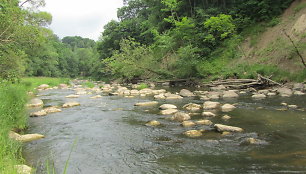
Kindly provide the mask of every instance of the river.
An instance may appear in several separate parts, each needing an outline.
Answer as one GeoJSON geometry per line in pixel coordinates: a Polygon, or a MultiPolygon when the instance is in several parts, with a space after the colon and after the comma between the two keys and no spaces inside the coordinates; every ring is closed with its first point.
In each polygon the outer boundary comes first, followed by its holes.
{"type": "MultiPolygon", "coordinates": [[[[30,118],[29,123],[30,127],[27,133],[40,133],[46,135],[44,139],[25,144],[23,153],[28,164],[36,168],[38,174],[46,172],[46,161],[54,165],[57,173],[62,173],[71,150],[67,174],[140,173],[212,173],[216,174],[229,173],[266,173],[306,173],[306,111],[291,109],[284,111],[276,110],[284,107],[279,104],[283,102],[297,105],[301,108],[306,108],[305,96],[281,97],[277,96],[269,97],[263,100],[254,100],[248,95],[242,95],[237,99],[226,100],[220,99],[220,103],[235,103],[237,107],[234,111],[227,113],[218,112],[216,117],[209,119],[214,123],[219,123],[243,128],[245,131],[224,136],[214,131],[208,131],[198,138],[189,138],[182,134],[185,130],[196,129],[212,130],[210,126],[198,126],[191,128],[183,128],[180,123],[165,119],[164,115],[159,114],[158,106],[134,107],[135,102],[152,101],[154,97],[143,97],[127,98],[119,96],[106,96],[96,99],[89,99],[90,95],[83,95],[75,99],[69,99],[64,97],[76,92],[68,89],[64,90],[54,89],[40,92],[39,98],[43,99],[46,106],[59,106],[68,101],[78,101],[82,106],[65,109],[61,112],[51,114],[47,116],[30,118]],[[259,139],[266,143],[258,145],[247,145],[243,143],[245,139],[250,137],[259,139]],[[157,120],[161,122],[161,126],[155,127],[149,127],[144,124],[151,120],[157,120]],[[225,114],[231,116],[231,120],[225,121],[220,118],[225,114]]],[[[177,105],[180,110],[183,105],[191,102],[203,104],[202,100],[190,98],[185,98],[180,100],[158,100],[159,104],[168,103],[177,105]]],[[[203,116],[193,116],[191,120],[200,120],[203,116]]]]}

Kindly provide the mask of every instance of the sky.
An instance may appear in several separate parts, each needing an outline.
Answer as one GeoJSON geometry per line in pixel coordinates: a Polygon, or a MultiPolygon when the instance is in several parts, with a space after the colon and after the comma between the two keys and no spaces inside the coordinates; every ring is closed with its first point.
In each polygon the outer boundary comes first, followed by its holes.
{"type": "Polygon", "coordinates": [[[41,8],[41,11],[46,11],[52,14],[53,17],[51,26],[50,27],[54,32],[57,35],[61,38],[68,36],[80,36],[85,38],[89,38],[97,41],[103,30],[103,26],[113,19],[117,21],[117,9],[123,6],[123,0],[60,0],[45,0],[46,4],[45,8],[41,8]]]}

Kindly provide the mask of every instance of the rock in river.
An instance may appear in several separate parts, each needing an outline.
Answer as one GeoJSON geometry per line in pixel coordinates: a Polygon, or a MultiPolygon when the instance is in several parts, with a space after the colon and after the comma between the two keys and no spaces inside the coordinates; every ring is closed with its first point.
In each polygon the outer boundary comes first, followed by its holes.
{"type": "Polygon", "coordinates": [[[10,130],[9,135],[10,138],[20,142],[28,142],[44,138],[44,135],[38,134],[31,134],[21,135],[15,132],[11,131],[10,130]]]}
{"type": "Polygon", "coordinates": [[[186,136],[194,138],[195,137],[199,137],[203,135],[201,130],[191,130],[184,132],[184,136],[185,134],[186,136]]]}
{"type": "Polygon", "coordinates": [[[230,126],[219,124],[215,124],[214,127],[220,132],[226,132],[224,131],[229,132],[242,132],[243,130],[243,129],[238,127],[230,126]]]}
{"type": "Polygon", "coordinates": [[[209,109],[207,110],[212,109],[216,109],[220,107],[220,103],[219,102],[215,102],[208,101],[204,102],[203,107],[203,109],[209,109]]]}
{"type": "Polygon", "coordinates": [[[149,106],[158,104],[158,102],[156,101],[151,101],[147,102],[144,102],[136,103],[135,106],[149,106]]]}
{"type": "Polygon", "coordinates": [[[266,95],[264,94],[256,94],[252,95],[252,98],[257,99],[262,99],[266,98],[266,95]]]}
{"type": "Polygon", "coordinates": [[[188,120],[192,119],[191,118],[189,115],[189,114],[181,112],[178,112],[174,114],[175,115],[171,117],[171,120],[182,122],[188,120]]]}
{"type": "Polygon", "coordinates": [[[278,92],[280,96],[285,97],[290,97],[293,93],[291,89],[287,88],[278,88],[277,91],[278,92]]]}
{"type": "Polygon", "coordinates": [[[208,120],[199,120],[195,122],[196,124],[201,125],[212,125],[213,124],[212,121],[208,120]]]}
{"type": "Polygon", "coordinates": [[[228,112],[233,111],[236,107],[234,105],[228,104],[224,104],[221,108],[222,112],[228,112]]]}
{"type": "Polygon", "coordinates": [[[187,110],[192,112],[196,112],[200,110],[201,110],[202,106],[201,108],[201,105],[193,103],[190,103],[183,106],[183,108],[187,110]]]}
{"type": "Polygon", "coordinates": [[[179,111],[176,109],[167,109],[165,110],[161,110],[161,114],[164,115],[171,115],[176,113],[177,112],[179,111]]]}
{"type": "Polygon", "coordinates": [[[52,106],[53,107],[50,107],[43,109],[47,114],[52,113],[61,112],[62,110],[56,107],[52,106]]]}
{"type": "Polygon", "coordinates": [[[186,89],[182,89],[179,94],[180,95],[184,97],[194,97],[195,95],[190,91],[186,89]]]}
{"type": "Polygon", "coordinates": [[[29,107],[40,107],[44,105],[44,104],[42,100],[37,98],[34,98],[30,100],[29,104],[26,105],[29,107]]]}
{"type": "Polygon", "coordinates": [[[95,99],[103,97],[101,95],[98,95],[90,97],[90,99],[95,99]]]}
{"type": "Polygon", "coordinates": [[[14,166],[16,169],[18,174],[31,174],[33,170],[32,168],[26,165],[16,165],[14,166]]]}
{"type": "Polygon", "coordinates": [[[223,94],[223,98],[236,98],[240,96],[235,92],[233,91],[224,91],[223,94]]]}
{"type": "Polygon", "coordinates": [[[204,112],[203,111],[202,116],[207,117],[215,117],[216,115],[214,113],[210,112],[204,112]]]}
{"type": "Polygon", "coordinates": [[[76,102],[70,102],[63,104],[64,105],[61,107],[66,108],[77,106],[80,106],[80,103],[76,102]]]}
{"type": "Polygon", "coordinates": [[[164,104],[162,105],[158,108],[164,110],[169,109],[177,109],[177,106],[176,106],[172,104],[164,104]]]}
{"type": "Polygon", "coordinates": [[[144,125],[148,126],[158,126],[162,124],[158,121],[154,120],[150,121],[144,125]]]}
{"type": "Polygon", "coordinates": [[[46,116],[47,114],[48,113],[44,110],[42,110],[40,111],[34,112],[29,115],[32,117],[37,117],[46,116]]]}
{"type": "Polygon", "coordinates": [[[66,96],[64,97],[69,98],[78,98],[80,96],[78,95],[72,95],[74,94],[66,96]]]}
{"type": "Polygon", "coordinates": [[[183,121],[182,123],[183,127],[192,127],[196,125],[194,122],[190,121],[183,121]]]}

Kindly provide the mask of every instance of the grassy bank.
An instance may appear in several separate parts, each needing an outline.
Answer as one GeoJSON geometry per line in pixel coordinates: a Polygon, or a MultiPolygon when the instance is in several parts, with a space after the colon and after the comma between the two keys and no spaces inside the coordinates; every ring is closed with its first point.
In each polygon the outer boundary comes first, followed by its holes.
{"type": "Polygon", "coordinates": [[[14,169],[14,165],[21,164],[25,163],[22,157],[22,144],[18,142],[12,140],[8,138],[8,134],[10,130],[16,129],[21,130],[25,130],[27,126],[27,121],[28,117],[26,113],[25,105],[28,100],[27,91],[33,90],[33,89],[41,84],[48,84],[51,86],[55,86],[62,83],[67,83],[70,79],[47,78],[42,77],[38,78],[23,78],[20,83],[14,84],[4,83],[0,84],[0,148],[0,174],[15,174],[18,172],[14,169]]]}

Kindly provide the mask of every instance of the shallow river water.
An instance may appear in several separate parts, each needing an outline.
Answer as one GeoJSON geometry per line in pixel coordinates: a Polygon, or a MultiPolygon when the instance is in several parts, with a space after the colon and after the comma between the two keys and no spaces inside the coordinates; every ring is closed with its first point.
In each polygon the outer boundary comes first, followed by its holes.
{"type": "MultiPolygon", "coordinates": [[[[222,103],[237,103],[237,109],[226,114],[233,118],[224,122],[221,118],[226,113],[218,112],[218,116],[210,119],[213,123],[217,123],[240,127],[244,129],[244,133],[237,133],[230,135],[224,136],[214,131],[206,131],[201,138],[188,138],[182,134],[185,130],[196,129],[202,129],[211,130],[209,126],[200,126],[192,128],[184,128],[178,123],[163,118],[167,117],[159,114],[158,106],[164,103],[176,104],[180,110],[183,105],[191,102],[203,104],[203,101],[195,99],[169,100],[158,100],[159,105],[149,107],[134,107],[135,102],[150,101],[154,98],[146,97],[126,98],[118,96],[104,96],[98,99],[89,99],[90,95],[84,95],[75,99],[68,99],[64,97],[76,92],[72,90],[48,90],[40,93],[40,98],[44,100],[46,106],[62,105],[65,101],[78,101],[82,106],[65,109],[61,112],[42,117],[30,118],[30,128],[28,133],[40,133],[46,135],[43,139],[26,144],[24,148],[24,156],[28,164],[36,168],[38,173],[45,173],[46,161],[54,165],[57,173],[62,173],[70,152],[72,150],[67,174],[142,173],[211,173],[215,174],[230,173],[306,173],[306,112],[299,110],[277,111],[284,106],[279,105],[283,102],[298,105],[300,109],[306,108],[306,96],[297,96],[286,98],[276,96],[261,100],[252,100],[249,94],[234,100],[218,100],[222,103]],[[245,139],[252,137],[265,141],[260,145],[244,145],[245,139]],[[143,124],[151,120],[158,120],[163,124],[158,127],[148,127],[143,124]],[[77,141],[74,148],[71,146],[77,141]]],[[[192,120],[204,119],[202,116],[193,116],[192,120]]]]}

